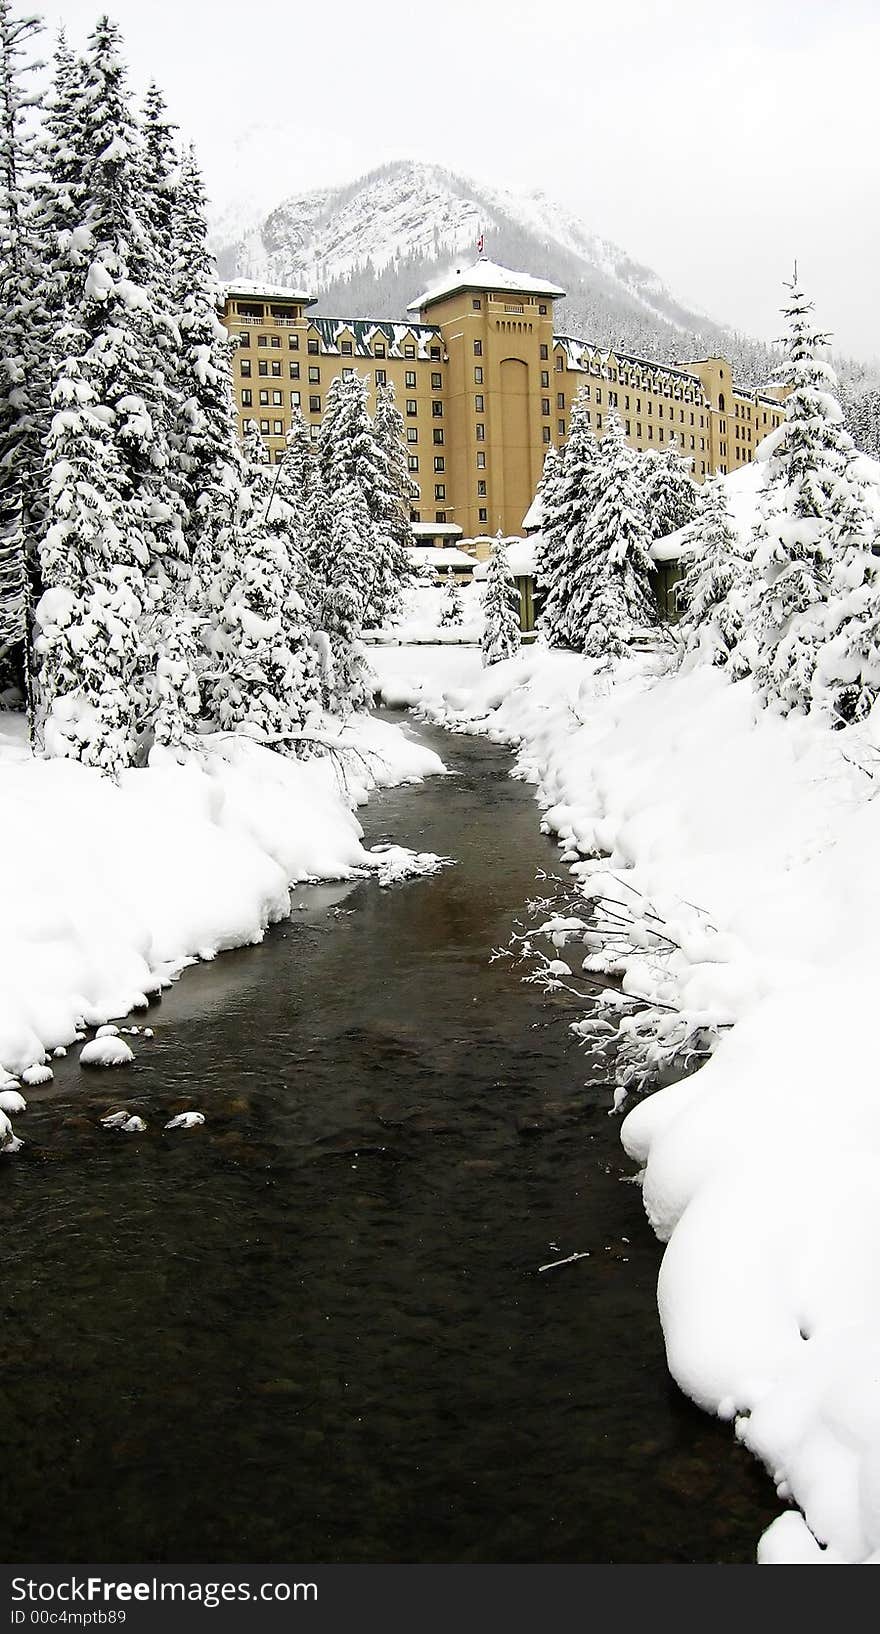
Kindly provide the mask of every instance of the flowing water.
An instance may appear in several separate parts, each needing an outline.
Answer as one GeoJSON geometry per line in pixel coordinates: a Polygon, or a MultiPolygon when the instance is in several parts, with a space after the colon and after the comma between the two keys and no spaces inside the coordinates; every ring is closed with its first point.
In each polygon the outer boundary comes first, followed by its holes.
{"type": "Polygon", "coordinates": [[[451,777],[375,796],[364,817],[368,837],[454,855],[458,866],[385,892],[372,881],[295,893],[296,912],[261,944],[189,970],[141,1022],[156,1028],[128,1071],[89,1075],[70,1055],[18,1124],[29,1145],[0,1169],[2,1389],[0,1502],[8,1556],[24,1562],[747,1561],[774,1508],[772,1488],[729,1434],[681,1398],[666,1372],[654,1297],[660,1250],[646,1223],[604,1084],[586,1081],[585,1064],[560,1015],[505,962],[488,962],[556,852],[539,834],[532,790],[508,777],[509,755],[487,742],[419,729],[451,766],[451,777]],[[147,1134],[127,1137],[98,1127],[100,1114],[121,1103],[147,1119],[147,1134]],[[163,1135],[161,1125],[184,1106],[206,1112],[204,1128],[163,1135]],[[575,1251],[590,1257],[540,1272],[575,1251]]]}

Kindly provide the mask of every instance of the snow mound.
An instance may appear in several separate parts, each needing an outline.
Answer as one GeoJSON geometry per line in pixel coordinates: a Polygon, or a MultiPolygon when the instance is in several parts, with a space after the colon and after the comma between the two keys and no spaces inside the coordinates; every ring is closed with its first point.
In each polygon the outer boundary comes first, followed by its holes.
{"type": "Polygon", "coordinates": [[[46,1064],[35,1064],[25,1069],[22,1075],[22,1081],[30,1087],[37,1087],[53,1080],[53,1070],[46,1064]]]}
{"type": "Polygon", "coordinates": [[[137,1114],[130,1114],[126,1108],[117,1112],[108,1115],[100,1120],[103,1128],[119,1130],[124,1133],[140,1133],[145,1131],[147,1126],[144,1120],[137,1114]]]}
{"type": "Polygon", "coordinates": [[[370,854],[380,888],[387,888],[413,878],[429,876],[437,873],[446,867],[454,865],[454,859],[430,853],[418,853],[397,845],[381,845],[372,848],[370,854]]]}
{"type": "Polygon", "coordinates": [[[14,1115],[26,1111],[27,1102],[17,1089],[4,1088],[0,1093],[0,1113],[14,1115]]]}
{"type": "Polygon", "coordinates": [[[134,1060],[134,1054],[130,1047],[120,1038],[114,1035],[97,1037],[83,1046],[79,1056],[80,1065],[104,1068],[118,1067],[129,1064],[134,1060]]]}
{"type": "Polygon", "coordinates": [[[167,1130],[172,1130],[180,1128],[191,1128],[204,1125],[206,1119],[203,1113],[195,1111],[187,1111],[171,1118],[163,1127],[167,1130]]]}
{"type": "Polygon", "coordinates": [[[104,1024],[98,1028],[95,1036],[98,1038],[117,1036],[120,1031],[119,1027],[114,1024],[104,1024]]]}

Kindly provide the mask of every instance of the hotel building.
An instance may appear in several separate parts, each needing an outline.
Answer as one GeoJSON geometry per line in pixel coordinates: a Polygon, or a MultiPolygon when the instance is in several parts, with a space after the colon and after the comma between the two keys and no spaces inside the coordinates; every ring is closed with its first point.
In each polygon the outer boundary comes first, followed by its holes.
{"type": "Polygon", "coordinates": [[[483,258],[436,284],[412,303],[410,322],[324,318],[311,313],[316,300],[306,292],[239,281],[227,284],[222,319],[236,342],[232,373],[240,425],[255,419],[274,461],[280,460],[293,411],[298,407],[315,437],[332,379],[350,372],[366,374],[372,400],[377,384],[391,384],[404,422],[411,482],[411,519],[415,539],[443,542],[519,532],[539,480],[547,447],[565,443],[573,401],[583,386],[592,428],[600,437],[608,410],[617,409],[632,448],[661,450],[674,438],[700,482],[710,473],[734,471],[753,457],[756,444],[782,420],[784,389],[747,390],[735,385],[729,360],[714,356],[673,366],[614,352],[554,331],[553,305],[565,292],[553,283],[509,270],[483,258]]]}

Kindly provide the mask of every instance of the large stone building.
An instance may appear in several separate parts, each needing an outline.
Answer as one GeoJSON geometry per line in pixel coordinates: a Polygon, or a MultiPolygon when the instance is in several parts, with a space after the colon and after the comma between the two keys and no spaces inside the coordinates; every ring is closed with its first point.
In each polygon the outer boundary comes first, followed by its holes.
{"type": "Polygon", "coordinates": [[[609,409],[617,408],[632,447],[662,449],[674,436],[701,481],[708,473],[733,471],[752,458],[757,443],[783,419],[783,389],[748,390],[735,386],[729,361],[717,356],[673,366],[615,352],[554,332],[553,303],[565,293],[552,283],[508,270],[484,258],[440,281],[411,305],[412,322],[322,318],[310,312],[316,301],[307,292],[240,282],[227,285],[223,319],[237,343],[232,369],[240,421],[255,419],[274,460],[280,460],[292,412],[298,407],[315,436],[332,379],[348,372],[366,373],[372,396],[378,383],[392,383],[405,426],[412,486],[411,516],[415,538],[441,541],[520,532],[539,478],[548,444],[564,445],[574,398],[583,386],[592,425],[599,436],[609,409]]]}

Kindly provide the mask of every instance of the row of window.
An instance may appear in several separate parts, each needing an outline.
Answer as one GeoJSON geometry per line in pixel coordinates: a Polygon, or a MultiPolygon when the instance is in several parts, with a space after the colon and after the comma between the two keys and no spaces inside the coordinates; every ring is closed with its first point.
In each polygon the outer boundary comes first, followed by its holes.
{"type": "MultiPolygon", "coordinates": [[[[257,334],[257,347],[265,349],[281,349],[282,341],[278,334],[257,334]]],[[[319,355],[321,350],[319,337],[307,336],[307,350],[310,355],[319,355]]],[[[372,356],[379,358],[384,358],[388,355],[385,341],[374,341],[372,348],[372,356]]],[[[251,345],[251,334],[247,329],[236,335],[239,349],[248,349],[251,345]]],[[[413,344],[404,344],[402,356],[407,360],[414,360],[417,356],[417,347],[413,344]]],[[[288,350],[299,350],[300,338],[298,333],[291,331],[287,338],[288,350]]],[[[339,344],[339,351],[342,356],[352,356],[354,352],[353,342],[344,340],[339,344]]],[[[429,356],[431,361],[442,361],[442,347],[438,344],[430,347],[429,356]]]]}

